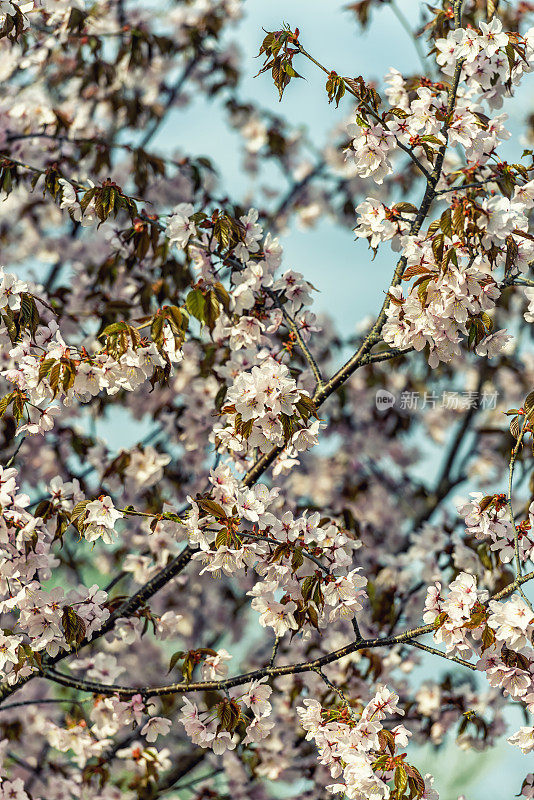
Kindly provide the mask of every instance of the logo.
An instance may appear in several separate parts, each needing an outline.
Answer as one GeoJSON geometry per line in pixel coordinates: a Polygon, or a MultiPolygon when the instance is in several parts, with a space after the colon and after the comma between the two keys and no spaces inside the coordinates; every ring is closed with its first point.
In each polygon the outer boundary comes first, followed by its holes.
{"type": "Polygon", "coordinates": [[[387,410],[387,408],[391,407],[395,404],[396,400],[395,396],[391,392],[381,389],[377,391],[375,398],[376,406],[377,410],[387,410]]]}

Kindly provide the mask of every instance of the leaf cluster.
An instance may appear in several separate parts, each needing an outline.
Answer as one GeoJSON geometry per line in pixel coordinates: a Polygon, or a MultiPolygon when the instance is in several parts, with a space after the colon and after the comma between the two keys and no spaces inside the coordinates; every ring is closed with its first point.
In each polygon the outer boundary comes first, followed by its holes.
{"type": "Polygon", "coordinates": [[[281,30],[267,33],[262,43],[258,56],[265,54],[265,59],[262,67],[257,74],[257,76],[271,69],[273,81],[279,93],[280,102],[284,92],[292,78],[303,78],[296,71],[292,64],[293,57],[300,52],[298,41],[299,32],[298,27],[293,33],[288,25],[281,30]]]}

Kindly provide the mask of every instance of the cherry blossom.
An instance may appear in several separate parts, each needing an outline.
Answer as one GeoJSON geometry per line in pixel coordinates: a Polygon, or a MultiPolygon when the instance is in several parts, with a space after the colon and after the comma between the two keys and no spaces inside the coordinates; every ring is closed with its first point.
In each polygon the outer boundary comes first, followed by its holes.
{"type": "MultiPolygon", "coordinates": [[[[258,80],[275,82],[274,105],[249,91],[248,6],[239,0],[189,0],[169,8],[114,2],[21,4],[0,2],[2,267],[0,271],[0,722],[0,798],[131,800],[184,792],[266,800],[275,792],[318,800],[328,792],[350,798],[436,798],[452,790],[418,768],[419,747],[450,745],[480,753],[506,740],[529,756],[533,746],[534,678],[532,443],[534,427],[534,365],[527,324],[534,320],[532,283],[534,188],[528,92],[534,58],[528,3],[449,3],[432,10],[423,3],[414,42],[424,64],[358,76],[343,77],[334,50],[324,66],[301,27],[264,32],[258,80]],[[296,101],[303,73],[319,104],[325,89],[336,123],[322,136],[296,101]],[[171,135],[208,111],[224,160],[194,137],[171,135]],[[359,256],[345,264],[335,242],[341,231],[356,239],[359,256]],[[522,728],[510,730],[507,709],[514,702],[526,717],[522,728]],[[341,310],[366,305],[361,321],[341,310]]],[[[344,10],[381,45],[383,2],[368,0],[344,10]]],[[[508,778],[507,795],[534,793],[531,773],[508,778]]]]}

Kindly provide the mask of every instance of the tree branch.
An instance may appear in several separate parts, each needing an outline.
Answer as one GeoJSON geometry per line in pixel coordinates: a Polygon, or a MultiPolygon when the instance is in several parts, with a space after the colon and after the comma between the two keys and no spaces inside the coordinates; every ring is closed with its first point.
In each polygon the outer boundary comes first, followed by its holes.
{"type": "MultiPolygon", "coordinates": [[[[390,646],[405,643],[416,647],[413,640],[436,630],[433,624],[427,624],[395,635],[370,639],[361,639],[311,661],[275,667],[264,667],[234,677],[219,681],[187,682],[175,683],[158,687],[129,687],[117,685],[106,685],[71,677],[51,669],[43,668],[42,676],[53,682],[83,691],[99,694],[110,695],[116,694],[126,698],[139,694],[145,699],[177,693],[187,693],[201,691],[224,691],[264,677],[276,678],[281,676],[316,671],[326,665],[337,661],[355,652],[366,649],[390,646]]],[[[512,594],[520,586],[534,578],[534,571],[518,578],[488,600],[499,600],[512,594]]],[[[441,652],[437,651],[440,656],[462,663],[455,658],[451,659],[441,652]]]]}

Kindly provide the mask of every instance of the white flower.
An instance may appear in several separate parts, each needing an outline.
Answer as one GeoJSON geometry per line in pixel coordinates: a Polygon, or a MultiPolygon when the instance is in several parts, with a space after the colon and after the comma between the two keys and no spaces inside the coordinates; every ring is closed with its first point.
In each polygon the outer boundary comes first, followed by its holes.
{"type": "Polygon", "coordinates": [[[228,665],[226,662],[232,659],[232,656],[224,648],[217,651],[216,655],[208,655],[205,659],[201,666],[201,674],[202,680],[206,681],[215,680],[228,674],[228,665]]]}
{"type": "Polygon", "coordinates": [[[170,242],[175,244],[182,249],[186,246],[191,236],[196,235],[196,228],[194,224],[190,219],[194,211],[193,206],[188,203],[180,203],[174,210],[168,221],[166,233],[170,242]]]}
{"type": "Polygon", "coordinates": [[[155,742],[159,735],[167,735],[172,725],[171,720],[165,718],[156,716],[150,718],[141,730],[141,734],[144,735],[148,742],[155,742]]]}
{"type": "Polygon", "coordinates": [[[424,781],[425,787],[424,791],[421,797],[421,800],[439,800],[439,795],[437,791],[433,788],[434,777],[428,773],[424,777],[424,781]]]}
{"type": "Polygon", "coordinates": [[[148,487],[153,486],[159,482],[163,476],[163,469],[171,460],[171,456],[165,453],[161,454],[156,451],[155,448],[149,445],[142,449],[137,449],[130,451],[130,459],[128,464],[124,471],[130,482],[139,487],[148,487]]]}
{"type": "Polygon", "coordinates": [[[394,223],[387,215],[387,210],[383,203],[369,197],[355,208],[358,215],[358,222],[354,230],[357,237],[368,238],[371,247],[376,248],[380,243],[391,239],[401,232],[401,227],[402,223],[394,223]]]}
{"type": "Polygon", "coordinates": [[[524,315],[525,320],[528,322],[534,322],[534,288],[525,288],[524,291],[525,295],[529,302],[527,310],[524,315]]]}
{"type": "Polygon", "coordinates": [[[112,500],[109,496],[103,496],[87,504],[86,509],[87,515],[85,519],[86,526],[83,531],[84,537],[87,541],[92,542],[101,537],[106,544],[111,544],[113,540],[113,535],[115,522],[124,516],[121,512],[114,508],[112,500]]]}
{"type": "Polygon", "coordinates": [[[523,753],[526,754],[534,750],[534,727],[521,727],[517,732],[508,737],[507,742],[520,748],[523,753]]]}
{"type": "Polygon", "coordinates": [[[254,717],[252,721],[246,726],[246,736],[242,743],[243,745],[258,742],[268,737],[269,733],[275,725],[275,721],[268,721],[264,718],[254,717]]]}
{"type": "Polygon", "coordinates": [[[488,625],[495,630],[495,634],[498,640],[505,643],[508,647],[519,650],[526,646],[533,628],[534,615],[522,598],[516,595],[504,603],[492,601],[488,604],[491,611],[488,620],[488,625]]]}
{"type": "Polygon", "coordinates": [[[292,600],[285,604],[275,601],[271,595],[266,597],[255,597],[251,604],[254,609],[260,612],[260,624],[264,627],[271,626],[277,636],[282,636],[289,630],[297,630],[298,626],[293,615],[297,608],[296,604],[292,600]]]}
{"type": "Polygon", "coordinates": [[[507,334],[505,329],[500,330],[487,336],[476,346],[476,353],[481,356],[485,355],[490,358],[496,356],[504,349],[506,345],[513,337],[507,334]]]}
{"type": "Polygon", "coordinates": [[[21,778],[17,778],[12,781],[6,780],[1,780],[0,791],[0,797],[4,800],[29,800],[29,797],[24,788],[24,784],[21,778]]]}
{"type": "Polygon", "coordinates": [[[4,268],[0,267],[0,308],[5,308],[6,306],[13,311],[20,309],[21,303],[21,294],[28,291],[28,285],[17,278],[17,276],[11,273],[4,273],[4,268]]]}
{"type": "Polygon", "coordinates": [[[255,716],[259,718],[268,715],[271,709],[271,704],[267,701],[272,692],[272,688],[264,683],[268,679],[265,677],[257,681],[253,681],[245,695],[243,695],[242,700],[253,712],[255,716]]]}

